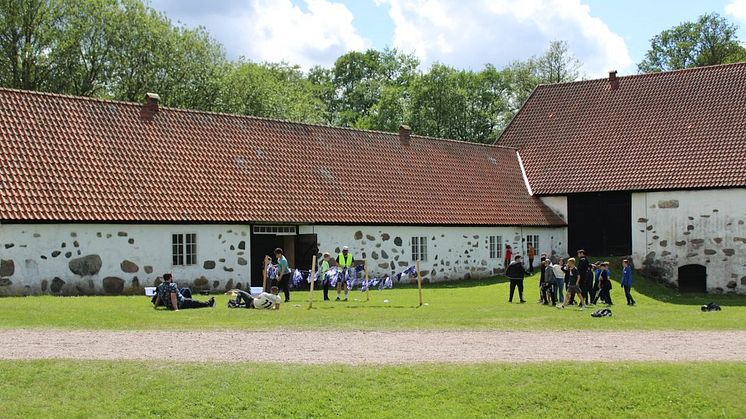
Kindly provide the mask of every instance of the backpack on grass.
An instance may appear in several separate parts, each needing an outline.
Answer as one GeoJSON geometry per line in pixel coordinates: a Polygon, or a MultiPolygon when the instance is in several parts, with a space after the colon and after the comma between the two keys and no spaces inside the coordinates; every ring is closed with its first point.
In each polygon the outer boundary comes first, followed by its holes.
{"type": "Polygon", "coordinates": [[[721,307],[714,303],[712,302],[701,306],[701,311],[704,312],[721,311],[721,307]]]}
{"type": "Polygon", "coordinates": [[[612,313],[610,309],[606,308],[598,310],[591,314],[592,317],[611,317],[612,313]]]}

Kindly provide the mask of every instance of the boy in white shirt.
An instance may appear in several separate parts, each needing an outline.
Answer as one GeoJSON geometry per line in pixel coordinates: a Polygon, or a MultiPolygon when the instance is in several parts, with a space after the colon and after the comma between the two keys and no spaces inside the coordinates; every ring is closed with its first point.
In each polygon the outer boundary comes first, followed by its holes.
{"type": "Polygon", "coordinates": [[[237,299],[229,301],[228,308],[237,308],[241,307],[259,309],[271,309],[278,310],[282,301],[281,297],[278,295],[279,291],[278,287],[274,286],[270,288],[270,293],[264,292],[256,296],[252,296],[246,291],[236,289],[229,291],[229,293],[235,295],[237,299]]]}

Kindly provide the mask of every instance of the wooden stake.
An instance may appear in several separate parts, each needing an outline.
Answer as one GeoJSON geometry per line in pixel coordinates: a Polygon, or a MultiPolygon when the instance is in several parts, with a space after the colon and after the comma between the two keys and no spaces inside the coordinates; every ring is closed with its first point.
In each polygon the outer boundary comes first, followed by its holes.
{"type": "Polygon", "coordinates": [[[419,294],[419,306],[423,305],[422,284],[420,272],[420,262],[418,259],[416,263],[417,275],[417,279],[419,294]]]}
{"type": "Polygon", "coordinates": [[[369,276],[367,264],[367,260],[363,260],[364,265],[365,269],[365,282],[367,287],[366,290],[366,302],[369,301],[370,301],[369,288],[369,276]]]}
{"type": "Polygon", "coordinates": [[[267,271],[269,260],[268,262],[269,257],[265,256],[264,260],[263,269],[263,274],[262,272],[263,278],[263,291],[266,292],[268,291],[267,284],[267,271]]]}
{"type": "Polygon", "coordinates": [[[316,260],[317,256],[315,254],[312,258],[312,267],[310,275],[310,283],[309,302],[308,309],[311,309],[313,304],[313,297],[315,278],[316,260]]]}

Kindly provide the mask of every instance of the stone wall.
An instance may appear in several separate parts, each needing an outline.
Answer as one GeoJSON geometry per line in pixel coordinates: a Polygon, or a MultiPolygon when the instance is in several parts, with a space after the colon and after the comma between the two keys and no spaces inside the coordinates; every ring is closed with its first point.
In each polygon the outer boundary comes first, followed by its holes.
{"type": "Polygon", "coordinates": [[[427,260],[421,263],[420,270],[425,281],[441,281],[487,277],[503,271],[503,258],[490,259],[488,237],[492,235],[502,236],[501,249],[508,243],[515,249],[524,249],[514,252],[525,256],[525,243],[522,239],[529,234],[540,235],[540,244],[534,264],[538,265],[540,253],[566,254],[566,228],[476,227],[425,227],[403,226],[301,226],[299,233],[316,233],[321,251],[330,251],[334,257],[340,251],[342,246],[348,246],[356,259],[364,259],[368,261],[369,273],[372,277],[395,274],[413,264],[410,239],[414,236],[427,236],[427,260]]]}
{"type": "Polygon", "coordinates": [[[677,285],[679,267],[690,264],[699,264],[707,267],[707,292],[720,293],[726,292],[746,294],[746,189],[736,189],[632,193],[632,218],[633,256],[636,266],[645,270],[647,274],[662,281],[677,285]]]}
{"type": "Polygon", "coordinates": [[[156,285],[164,272],[172,272],[178,285],[201,289],[221,290],[244,284],[250,276],[249,263],[249,227],[236,225],[160,225],[66,224],[0,224],[0,295],[55,294],[60,295],[123,294],[142,294],[143,287],[156,285]],[[176,233],[197,233],[197,264],[189,266],[172,266],[172,235],[176,233]]]}

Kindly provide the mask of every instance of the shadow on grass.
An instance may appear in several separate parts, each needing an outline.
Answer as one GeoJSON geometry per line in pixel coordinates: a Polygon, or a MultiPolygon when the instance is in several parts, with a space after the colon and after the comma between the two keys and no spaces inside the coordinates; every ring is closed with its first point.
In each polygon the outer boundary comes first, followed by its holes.
{"type": "MultiPolygon", "coordinates": [[[[682,293],[674,287],[649,279],[636,269],[633,273],[633,282],[632,295],[639,294],[658,301],[672,304],[683,305],[696,305],[700,306],[712,302],[722,306],[746,306],[746,296],[729,294],[686,293],[682,293]]],[[[622,268],[622,257],[610,257],[601,259],[609,262],[614,283],[612,292],[617,291],[617,298],[624,298],[624,291],[620,284],[622,268]]]]}

